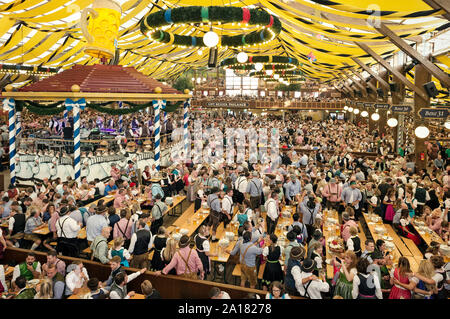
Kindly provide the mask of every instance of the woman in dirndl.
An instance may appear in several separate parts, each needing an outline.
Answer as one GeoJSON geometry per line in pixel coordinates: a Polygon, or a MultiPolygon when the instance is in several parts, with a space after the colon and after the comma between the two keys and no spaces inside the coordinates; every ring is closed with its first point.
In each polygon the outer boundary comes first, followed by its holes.
{"type": "Polygon", "coordinates": [[[263,255],[266,262],[265,265],[262,282],[264,291],[265,289],[266,291],[273,281],[283,282],[284,278],[284,274],[280,262],[281,250],[280,246],[276,245],[278,238],[274,233],[269,236],[268,242],[269,246],[266,246],[263,251],[263,255]]]}
{"type": "Polygon", "coordinates": [[[356,254],[352,251],[346,251],[344,254],[344,259],[342,263],[340,263],[336,260],[334,260],[334,264],[338,266],[338,268],[340,264],[339,274],[334,291],[334,296],[340,296],[345,299],[353,299],[352,293],[353,287],[353,279],[357,272],[356,266],[357,262],[357,258],[356,254]]]}

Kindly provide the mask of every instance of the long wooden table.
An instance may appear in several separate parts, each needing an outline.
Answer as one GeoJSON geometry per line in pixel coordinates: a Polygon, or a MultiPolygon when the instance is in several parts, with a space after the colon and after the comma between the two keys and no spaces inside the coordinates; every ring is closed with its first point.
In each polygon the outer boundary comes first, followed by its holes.
{"type": "Polygon", "coordinates": [[[170,216],[176,216],[176,212],[175,211],[178,206],[180,209],[180,216],[182,213],[182,209],[180,204],[184,201],[187,197],[183,195],[177,195],[173,197],[173,201],[172,205],[168,206],[167,213],[170,216]],[[173,212],[173,214],[170,214],[170,212],[173,212]]]}
{"type": "MultiPolygon", "coordinates": [[[[90,209],[88,208],[93,204],[97,205],[100,200],[104,200],[105,205],[109,203],[115,199],[115,195],[109,195],[102,197],[95,201],[83,207],[86,209],[90,209]]],[[[33,233],[39,235],[46,236],[50,234],[50,232],[47,222],[45,227],[41,227],[33,231],[33,233]]],[[[78,235],[78,239],[86,239],[86,229],[84,226],[80,231],[78,235]]],[[[8,227],[8,225],[5,226],[8,227]]]]}
{"type": "MultiPolygon", "coordinates": [[[[164,216],[172,209],[173,209],[181,204],[186,198],[186,196],[178,195],[176,197],[175,195],[172,205],[168,206],[168,208],[165,212],[164,211],[162,216],[164,216]]],[[[91,254],[92,252],[91,248],[89,247],[88,247],[82,251],[86,254],[91,254]]],[[[111,248],[112,248],[114,240],[110,240],[112,241],[108,242],[108,247],[111,248]]],[[[145,199],[139,198],[138,198],[137,202],[142,203],[140,202],[145,202],[145,199]]],[[[150,228],[151,224],[151,221],[150,221],[146,223],[150,228]]],[[[152,253],[150,256],[149,254],[149,259],[153,258],[152,257],[152,253]]]]}
{"type": "MultiPolygon", "coordinates": [[[[69,297],[66,299],[83,299],[84,295],[85,295],[90,292],[89,288],[85,287],[82,287],[77,294],[73,294],[69,297]]],[[[141,294],[137,294],[137,293],[132,297],[129,299],[145,299],[145,296],[141,294]]]]}
{"type": "Polygon", "coordinates": [[[187,229],[188,231],[187,236],[192,236],[203,222],[208,217],[209,213],[209,208],[201,208],[194,212],[194,204],[191,204],[175,222],[170,226],[167,229],[169,233],[174,233],[182,229],[187,229]]]}
{"type": "Polygon", "coordinates": [[[399,257],[403,256],[409,259],[412,271],[417,271],[418,267],[417,260],[406,246],[400,237],[396,233],[391,226],[387,224],[383,224],[381,218],[376,222],[374,222],[370,219],[368,214],[363,214],[364,219],[375,242],[379,239],[387,241],[385,236],[392,237],[392,241],[390,241],[394,243],[394,249],[387,249],[390,253],[393,258],[392,260],[394,264],[398,262],[399,257]],[[376,227],[384,227],[384,232],[381,234],[375,231],[376,227]]]}
{"type": "Polygon", "coordinates": [[[328,244],[328,240],[333,237],[340,237],[340,227],[338,215],[337,211],[333,210],[324,210],[322,214],[324,223],[322,232],[325,242],[325,252],[326,260],[331,263],[326,263],[326,274],[327,278],[333,278],[334,274],[333,272],[334,270],[331,262],[333,258],[337,253],[331,251],[328,244]],[[327,218],[332,218],[335,220],[334,223],[329,223],[327,218]]]}
{"type": "Polygon", "coordinates": [[[432,241],[433,241],[437,242],[441,244],[445,244],[445,243],[441,237],[435,232],[431,230],[428,226],[424,225],[426,231],[423,231],[419,229],[419,225],[417,224],[418,220],[414,218],[411,224],[414,228],[416,231],[428,246],[430,246],[432,241]]]}

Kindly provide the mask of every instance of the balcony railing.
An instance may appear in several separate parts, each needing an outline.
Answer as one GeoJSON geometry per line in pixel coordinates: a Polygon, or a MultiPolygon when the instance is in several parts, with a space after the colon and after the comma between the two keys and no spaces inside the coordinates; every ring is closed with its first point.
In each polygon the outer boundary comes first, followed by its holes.
{"type": "Polygon", "coordinates": [[[289,101],[278,100],[276,101],[247,100],[241,99],[232,100],[218,99],[195,99],[191,102],[193,107],[212,108],[239,109],[287,109],[291,110],[302,109],[306,110],[319,109],[325,110],[336,109],[343,109],[345,105],[345,101],[321,102],[311,102],[289,101]]]}

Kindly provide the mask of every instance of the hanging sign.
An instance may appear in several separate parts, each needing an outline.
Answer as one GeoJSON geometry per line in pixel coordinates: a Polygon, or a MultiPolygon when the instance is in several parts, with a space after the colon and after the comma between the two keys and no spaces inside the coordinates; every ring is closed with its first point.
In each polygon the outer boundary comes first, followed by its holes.
{"type": "Polygon", "coordinates": [[[244,108],[249,106],[249,103],[245,102],[207,102],[206,105],[208,107],[214,107],[231,108],[244,108]]]}
{"type": "Polygon", "coordinates": [[[447,118],[449,113],[448,110],[449,109],[445,109],[439,108],[440,109],[430,108],[422,108],[421,110],[420,108],[419,115],[423,118],[428,118],[443,119],[447,118]]]}
{"type": "Polygon", "coordinates": [[[388,110],[390,108],[390,104],[384,103],[377,103],[374,105],[376,109],[381,109],[388,110]]]}
{"type": "Polygon", "coordinates": [[[399,113],[408,113],[412,111],[412,107],[408,105],[392,105],[391,110],[392,112],[399,113]]]}

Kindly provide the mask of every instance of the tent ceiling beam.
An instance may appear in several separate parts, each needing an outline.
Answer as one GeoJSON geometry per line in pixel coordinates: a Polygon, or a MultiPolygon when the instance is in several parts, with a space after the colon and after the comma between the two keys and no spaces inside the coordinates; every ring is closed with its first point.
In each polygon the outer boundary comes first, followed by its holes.
{"type": "Polygon", "coordinates": [[[352,60],[358,64],[360,66],[367,72],[375,78],[385,89],[389,89],[390,88],[388,83],[383,79],[375,72],[369,67],[360,60],[357,58],[352,58],[352,60]]]}
{"type": "Polygon", "coordinates": [[[450,2],[447,0],[422,0],[426,3],[431,7],[434,9],[442,9],[447,12],[442,15],[447,19],[450,20],[450,2]]]}
{"type": "Polygon", "coordinates": [[[340,73],[336,73],[337,77],[342,81],[343,81],[343,84],[346,89],[353,95],[354,95],[354,90],[350,88],[347,84],[345,80],[340,73]]]}
{"type": "Polygon", "coordinates": [[[349,76],[345,70],[341,70],[342,74],[348,79],[352,81],[353,83],[357,85],[365,97],[369,96],[368,95],[366,89],[367,88],[353,78],[350,74],[349,76]]]}
{"type": "Polygon", "coordinates": [[[382,22],[379,27],[375,27],[380,33],[390,38],[393,44],[394,44],[405,53],[422,64],[426,70],[436,77],[445,87],[450,88],[450,77],[429,60],[422,55],[416,50],[413,48],[406,42],[397,35],[382,22]]]}
{"type": "Polygon", "coordinates": [[[370,48],[366,45],[362,43],[357,43],[358,46],[370,55],[388,71],[394,75],[396,77],[406,86],[412,90],[419,96],[426,101],[428,98],[428,96],[424,90],[424,89],[418,87],[414,84],[409,81],[405,76],[398,71],[396,70],[385,60],[370,48]]]}
{"type": "MultiPolygon", "coordinates": [[[[375,93],[377,89],[374,84],[369,81],[368,83],[360,73],[355,71],[353,68],[349,68],[350,71],[355,75],[360,78],[363,83],[367,83],[365,84],[370,87],[375,93]]],[[[347,65],[349,64],[343,63],[347,65]]]]}

